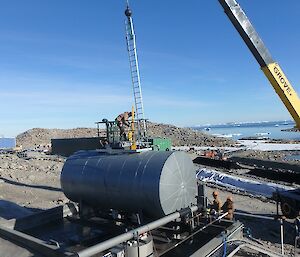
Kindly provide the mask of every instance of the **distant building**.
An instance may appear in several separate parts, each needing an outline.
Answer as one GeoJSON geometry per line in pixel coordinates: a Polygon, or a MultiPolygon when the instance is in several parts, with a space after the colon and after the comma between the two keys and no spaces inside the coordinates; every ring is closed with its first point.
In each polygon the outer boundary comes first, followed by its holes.
{"type": "Polygon", "coordinates": [[[14,138],[6,138],[2,137],[1,139],[0,137],[0,149],[11,149],[16,147],[16,139],[14,138]]]}

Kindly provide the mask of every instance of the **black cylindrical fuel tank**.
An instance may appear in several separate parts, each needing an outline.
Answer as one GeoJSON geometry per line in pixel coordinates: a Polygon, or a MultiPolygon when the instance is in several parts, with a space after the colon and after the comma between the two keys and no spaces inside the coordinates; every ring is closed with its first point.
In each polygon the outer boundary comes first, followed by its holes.
{"type": "Polygon", "coordinates": [[[83,202],[89,205],[105,210],[112,209],[129,212],[137,212],[141,211],[149,217],[161,217],[196,203],[196,198],[197,192],[195,168],[189,156],[183,152],[167,152],[151,151],[136,153],[130,153],[108,154],[95,151],[86,151],[74,155],[68,158],[62,169],[61,176],[61,184],[64,194],[71,200],[75,202],[83,202]]]}

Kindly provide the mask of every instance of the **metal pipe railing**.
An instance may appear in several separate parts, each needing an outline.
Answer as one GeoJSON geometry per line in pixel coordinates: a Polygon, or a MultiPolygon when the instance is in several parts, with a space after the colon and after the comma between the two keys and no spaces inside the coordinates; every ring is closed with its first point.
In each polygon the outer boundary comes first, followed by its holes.
{"type": "MultiPolygon", "coordinates": [[[[128,232],[107,240],[88,248],[78,252],[72,256],[83,257],[89,257],[102,252],[106,250],[131,239],[138,236],[139,235],[164,225],[168,223],[181,217],[183,212],[179,211],[152,222],[149,223],[145,225],[132,230],[128,232]]],[[[194,212],[198,210],[198,206],[192,206],[190,209],[191,212],[194,212]]]]}
{"type": "Polygon", "coordinates": [[[228,212],[227,212],[223,214],[214,220],[202,227],[198,230],[185,238],[179,242],[174,245],[170,248],[162,252],[160,255],[163,255],[173,249],[177,247],[188,240],[193,237],[197,234],[202,231],[208,227],[213,225],[214,223],[219,221],[225,217],[227,214],[228,216],[228,212]]]}

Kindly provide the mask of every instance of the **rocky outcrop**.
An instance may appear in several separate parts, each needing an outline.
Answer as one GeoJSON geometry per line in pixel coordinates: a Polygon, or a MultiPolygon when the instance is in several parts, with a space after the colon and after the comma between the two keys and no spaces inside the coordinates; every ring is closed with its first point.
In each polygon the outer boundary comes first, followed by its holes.
{"type": "MultiPolygon", "coordinates": [[[[153,123],[148,123],[148,135],[155,137],[167,137],[171,139],[174,146],[229,146],[235,144],[234,141],[222,138],[218,138],[205,133],[188,128],[180,128],[172,125],[153,123]]],[[[69,138],[92,137],[97,137],[97,128],[86,128],[64,129],[52,129],[34,128],[17,135],[17,144],[23,146],[23,148],[34,148],[41,145],[46,145],[51,143],[51,139],[58,138],[69,138]]]]}

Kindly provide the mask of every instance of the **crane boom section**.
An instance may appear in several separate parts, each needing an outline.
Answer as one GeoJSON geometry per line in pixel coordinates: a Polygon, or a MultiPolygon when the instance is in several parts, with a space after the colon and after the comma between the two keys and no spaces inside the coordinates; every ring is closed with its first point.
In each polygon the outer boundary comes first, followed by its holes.
{"type": "Polygon", "coordinates": [[[293,118],[296,123],[297,128],[300,129],[300,101],[296,92],[288,80],[278,63],[271,63],[265,67],[261,67],[264,73],[270,82],[284,104],[293,118]]]}
{"type": "Polygon", "coordinates": [[[254,56],[266,76],[284,104],[296,123],[296,125],[300,130],[300,101],[298,96],[282,70],[278,64],[273,59],[271,55],[253,26],[248,18],[238,3],[234,0],[219,0],[226,14],[244,41],[254,56]]]}

